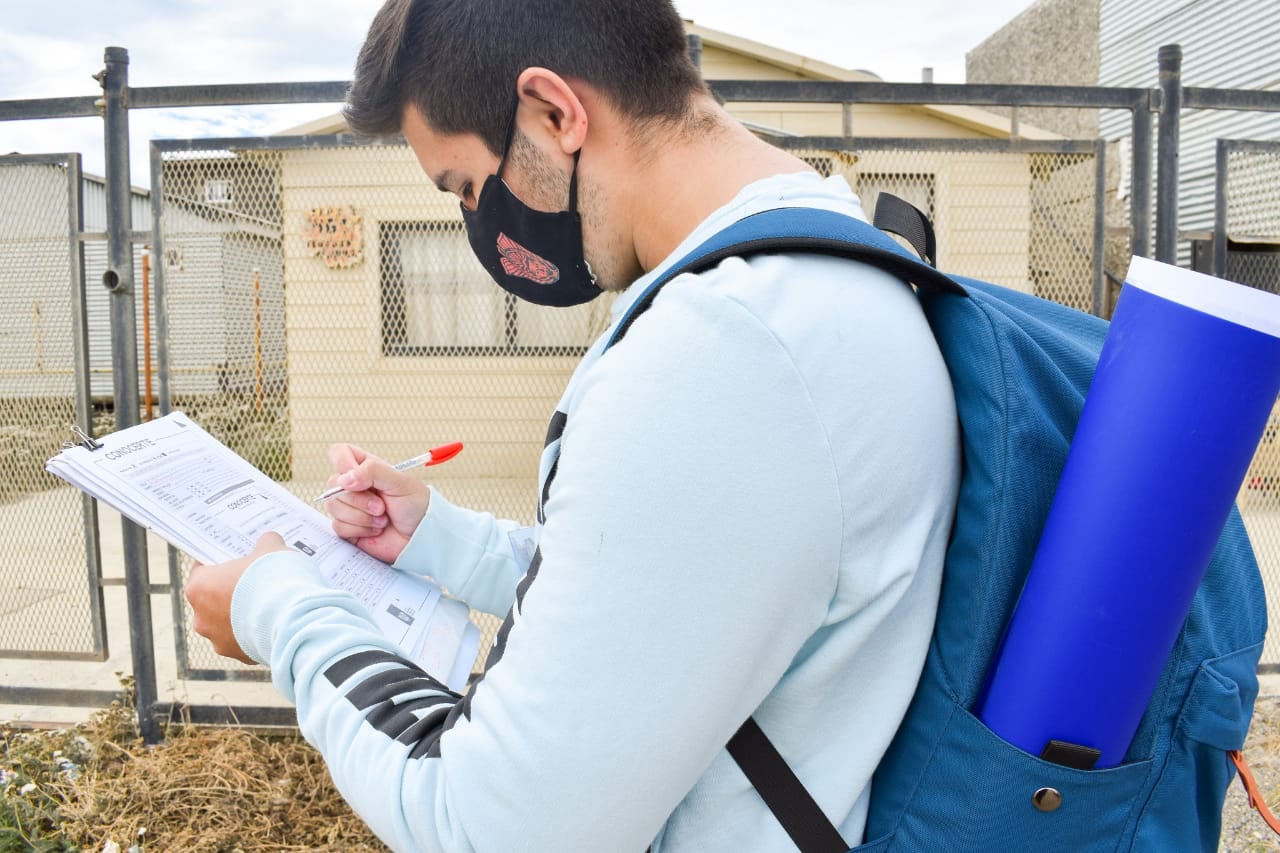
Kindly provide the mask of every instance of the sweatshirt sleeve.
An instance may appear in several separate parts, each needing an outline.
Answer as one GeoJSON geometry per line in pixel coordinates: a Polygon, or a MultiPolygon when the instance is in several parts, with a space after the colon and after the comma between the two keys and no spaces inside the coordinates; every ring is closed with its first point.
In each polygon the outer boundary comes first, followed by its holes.
{"type": "MultiPolygon", "coordinates": [[[[790,357],[750,313],[722,299],[716,306],[664,297],[662,335],[650,336],[638,322],[626,344],[606,354],[580,379],[534,563],[521,582],[486,672],[462,699],[416,669],[384,641],[352,597],[324,588],[295,553],[270,554],[251,565],[235,592],[232,623],[245,651],[270,666],[277,687],[296,703],[301,731],[323,754],[338,788],[390,847],[406,851],[643,851],[745,719],[771,691],[810,636],[822,626],[837,581],[842,521],[839,492],[825,435],[790,357]],[[725,334],[707,335],[708,326],[729,326],[725,334]]],[[[473,576],[500,547],[496,529],[475,522],[485,544],[447,568],[463,597],[484,585],[473,576]]],[[[467,549],[435,536],[420,565],[467,549]]]]}
{"type": "Polygon", "coordinates": [[[458,507],[433,487],[426,514],[394,565],[397,569],[432,578],[474,609],[500,616],[509,610],[514,600],[516,585],[525,568],[515,560],[509,534],[520,527],[518,522],[496,519],[492,514],[458,507]]]}

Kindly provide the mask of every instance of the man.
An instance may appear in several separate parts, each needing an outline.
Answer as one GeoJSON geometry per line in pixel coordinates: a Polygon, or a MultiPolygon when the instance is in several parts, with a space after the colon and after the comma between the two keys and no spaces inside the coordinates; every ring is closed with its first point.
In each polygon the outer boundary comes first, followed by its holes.
{"type": "MultiPolygon", "coordinates": [[[[306,559],[269,534],[244,560],[197,569],[188,588],[198,627],[221,652],[269,665],[277,687],[297,705],[301,731],[321,750],[343,795],[393,848],[407,850],[562,851],[788,851],[795,847],[723,747],[746,719],[755,719],[851,846],[862,838],[872,776],[912,697],[929,641],[959,474],[957,422],[948,376],[910,287],[885,274],[839,258],[796,254],[727,260],[707,273],[677,277],[607,354],[597,341],[577,369],[554,416],[542,462],[536,554],[530,567],[518,564],[507,536],[517,525],[454,506],[416,480],[345,444],[330,453],[348,494],[331,507],[337,533],[403,570],[432,576],[475,608],[508,615],[481,677],[461,699],[399,657],[352,598],[324,585],[306,559]]],[[[615,322],[649,281],[709,236],[749,214],[779,206],[810,206],[863,216],[850,187],[755,138],[715,103],[688,58],[681,21],[668,0],[390,0],[378,13],[359,59],[346,113],[355,130],[377,135],[402,130],[428,177],[461,200],[472,245],[497,282],[527,299],[564,306],[631,285],[615,302],[615,322]]]]}

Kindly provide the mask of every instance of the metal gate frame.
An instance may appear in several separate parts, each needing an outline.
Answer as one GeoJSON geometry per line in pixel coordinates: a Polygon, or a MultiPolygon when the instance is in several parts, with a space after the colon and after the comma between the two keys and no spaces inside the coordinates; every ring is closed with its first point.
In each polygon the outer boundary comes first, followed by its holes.
{"type": "MultiPolygon", "coordinates": [[[[169,153],[228,149],[264,151],[358,147],[372,148],[404,144],[399,140],[362,137],[344,133],[335,135],[311,136],[231,137],[152,140],[149,147],[152,217],[151,247],[155,257],[164,258],[164,234],[165,196],[163,190],[164,155],[169,153]]],[[[172,613],[177,677],[183,680],[211,682],[267,682],[271,674],[261,668],[241,669],[195,667],[191,665],[186,632],[187,623],[180,551],[170,545],[167,549],[168,585],[172,613]]],[[[156,373],[158,380],[157,404],[161,416],[172,412],[172,390],[165,263],[157,263],[152,269],[152,295],[156,326],[156,373]]],[[[274,720],[275,709],[241,709],[248,714],[246,719],[257,719],[258,713],[274,720]]]]}
{"type": "MultiPolygon", "coordinates": [[[[0,168],[28,165],[66,167],[68,224],[67,235],[71,311],[76,425],[87,435],[92,435],[92,409],[90,383],[87,306],[84,279],[82,161],[80,153],[57,153],[38,155],[13,154],[0,156],[0,168]]],[[[90,650],[85,652],[59,652],[24,649],[0,649],[0,657],[11,659],[102,662],[109,657],[106,627],[97,502],[82,492],[81,503],[92,642],[90,650]]],[[[51,702],[57,700],[72,704],[97,697],[98,692],[67,689],[4,688],[0,693],[0,700],[21,702],[34,701],[51,702]]]]}
{"type": "MultiPolygon", "coordinates": [[[[1177,157],[1182,110],[1252,110],[1280,112],[1280,92],[1183,87],[1181,73],[1182,50],[1176,45],[1165,45],[1159,53],[1159,88],[1133,87],[914,84],[874,82],[717,80],[709,88],[723,101],[825,102],[843,104],[849,117],[854,104],[881,104],[1040,107],[1123,110],[1130,114],[1132,125],[1132,199],[1130,207],[1132,253],[1173,263],[1177,239],[1177,157]],[[1155,208],[1155,245],[1152,253],[1153,178],[1160,173],[1155,208]]],[[[115,391],[118,412],[131,422],[137,399],[136,346],[133,339],[133,268],[129,245],[151,236],[133,231],[129,207],[128,113],[135,109],[302,103],[339,103],[345,96],[348,81],[133,87],[128,82],[128,51],[121,47],[105,48],[105,70],[96,76],[103,89],[100,95],[10,100],[0,100],[0,121],[89,117],[104,118],[108,202],[109,290],[112,295],[113,352],[122,360],[115,391]]],[[[143,739],[152,744],[160,739],[157,714],[167,716],[172,710],[157,701],[148,594],[161,590],[150,584],[142,531],[127,523],[124,530],[125,570],[133,662],[143,739]]],[[[0,687],[0,701],[14,694],[10,688],[0,687]]],[[[86,704],[101,704],[97,695],[86,704]]]]}
{"type": "MultiPolygon", "coordinates": [[[[1233,153],[1248,153],[1267,154],[1280,157],[1280,141],[1225,139],[1218,139],[1216,145],[1215,198],[1211,272],[1216,277],[1225,278],[1227,271],[1228,243],[1228,208],[1230,188],[1230,158],[1233,153]]],[[[1268,641],[1264,645],[1263,660],[1257,668],[1260,673],[1280,673],[1280,661],[1264,659],[1275,644],[1274,634],[1269,628],[1268,641]]],[[[1264,584],[1268,579],[1264,573],[1264,584]]]]}
{"type": "Polygon", "coordinates": [[[1229,162],[1231,154],[1238,152],[1269,154],[1280,156],[1280,141],[1241,140],[1237,139],[1218,139],[1216,147],[1215,194],[1212,269],[1212,275],[1223,278],[1226,274],[1228,242],[1227,236],[1228,218],[1229,162]]]}

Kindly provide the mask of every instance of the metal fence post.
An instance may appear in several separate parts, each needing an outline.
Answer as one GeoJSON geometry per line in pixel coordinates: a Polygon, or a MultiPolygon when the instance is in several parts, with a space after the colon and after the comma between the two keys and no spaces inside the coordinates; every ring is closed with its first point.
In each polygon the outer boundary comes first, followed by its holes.
{"type": "Polygon", "coordinates": [[[1150,257],[1151,251],[1153,152],[1153,95],[1132,110],[1132,144],[1131,221],[1132,229],[1131,252],[1134,256],[1150,257]]]}
{"type": "Polygon", "coordinates": [[[1229,140],[1218,139],[1216,145],[1215,200],[1212,263],[1212,274],[1220,278],[1225,276],[1228,245],[1227,218],[1229,151],[1229,140]]]}
{"type": "MultiPolygon", "coordinates": [[[[133,259],[128,104],[128,51],[119,46],[105,49],[105,69],[101,77],[104,107],[108,266],[102,280],[109,293],[115,424],[119,430],[139,423],[136,324],[133,259]]],[[[132,659],[140,733],[147,744],[160,741],[160,728],[152,712],[158,696],[151,612],[149,571],[144,529],[122,518],[123,546],[132,659]]]]}
{"type": "Polygon", "coordinates": [[[1159,50],[1159,84],[1162,94],[1159,126],[1156,246],[1156,260],[1168,264],[1177,263],[1180,117],[1183,101],[1183,92],[1181,75],[1182,47],[1176,44],[1162,46],[1159,50]]]}
{"type": "Polygon", "coordinates": [[[692,33],[687,36],[687,46],[690,59],[695,67],[701,71],[703,47],[702,37],[692,33]]]}
{"type": "Polygon", "coordinates": [[[1092,312],[1096,317],[1106,318],[1107,302],[1104,258],[1105,252],[1106,188],[1106,141],[1100,138],[1096,144],[1095,167],[1094,241],[1093,246],[1093,287],[1092,312]]]}
{"type": "MultiPolygon", "coordinates": [[[[68,155],[68,202],[69,262],[71,291],[76,412],[77,424],[86,435],[93,435],[93,414],[86,283],[84,279],[84,249],[81,235],[84,230],[84,218],[82,158],[78,153],[68,155]]],[[[109,655],[108,640],[104,621],[105,603],[103,591],[98,503],[86,494],[81,495],[94,650],[101,653],[104,659],[109,655]]]]}
{"type": "MultiPolygon", "coordinates": [[[[164,227],[165,191],[163,154],[153,141],[149,146],[150,160],[152,228],[152,253],[156,260],[152,272],[152,296],[156,327],[155,332],[156,362],[158,381],[158,406],[162,417],[172,411],[171,370],[169,353],[168,300],[166,285],[167,266],[164,241],[164,227]]],[[[177,665],[176,670],[178,678],[186,680],[188,653],[184,628],[184,604],[179,591],[184,589],[179,550],[171,545],[166,548],[168,576],[171,591],[170,600],[177,665]]]]}

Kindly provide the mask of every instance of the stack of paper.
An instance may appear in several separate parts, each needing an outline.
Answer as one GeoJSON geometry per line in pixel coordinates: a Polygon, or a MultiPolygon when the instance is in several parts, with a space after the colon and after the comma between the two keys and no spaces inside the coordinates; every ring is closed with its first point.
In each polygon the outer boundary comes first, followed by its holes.
{"type": "Polygon", "coordinates": [[[393,569],[333,534],[328,519],[252,466],[181,413],[176,413],[114,433],[94,442],[99,446],[73,445],[46,462],[47,470],[101,501],[203,563],[220,563],[249,554],[260,535],[274,530],[292,547],[316,560],[324,577],[335,587],[350,592],[366,606],[378,628],[412,660],[455,691],[464,687],[481,639],[464,603],[442,596],[440,588],[425,579],[393,569]]]}

